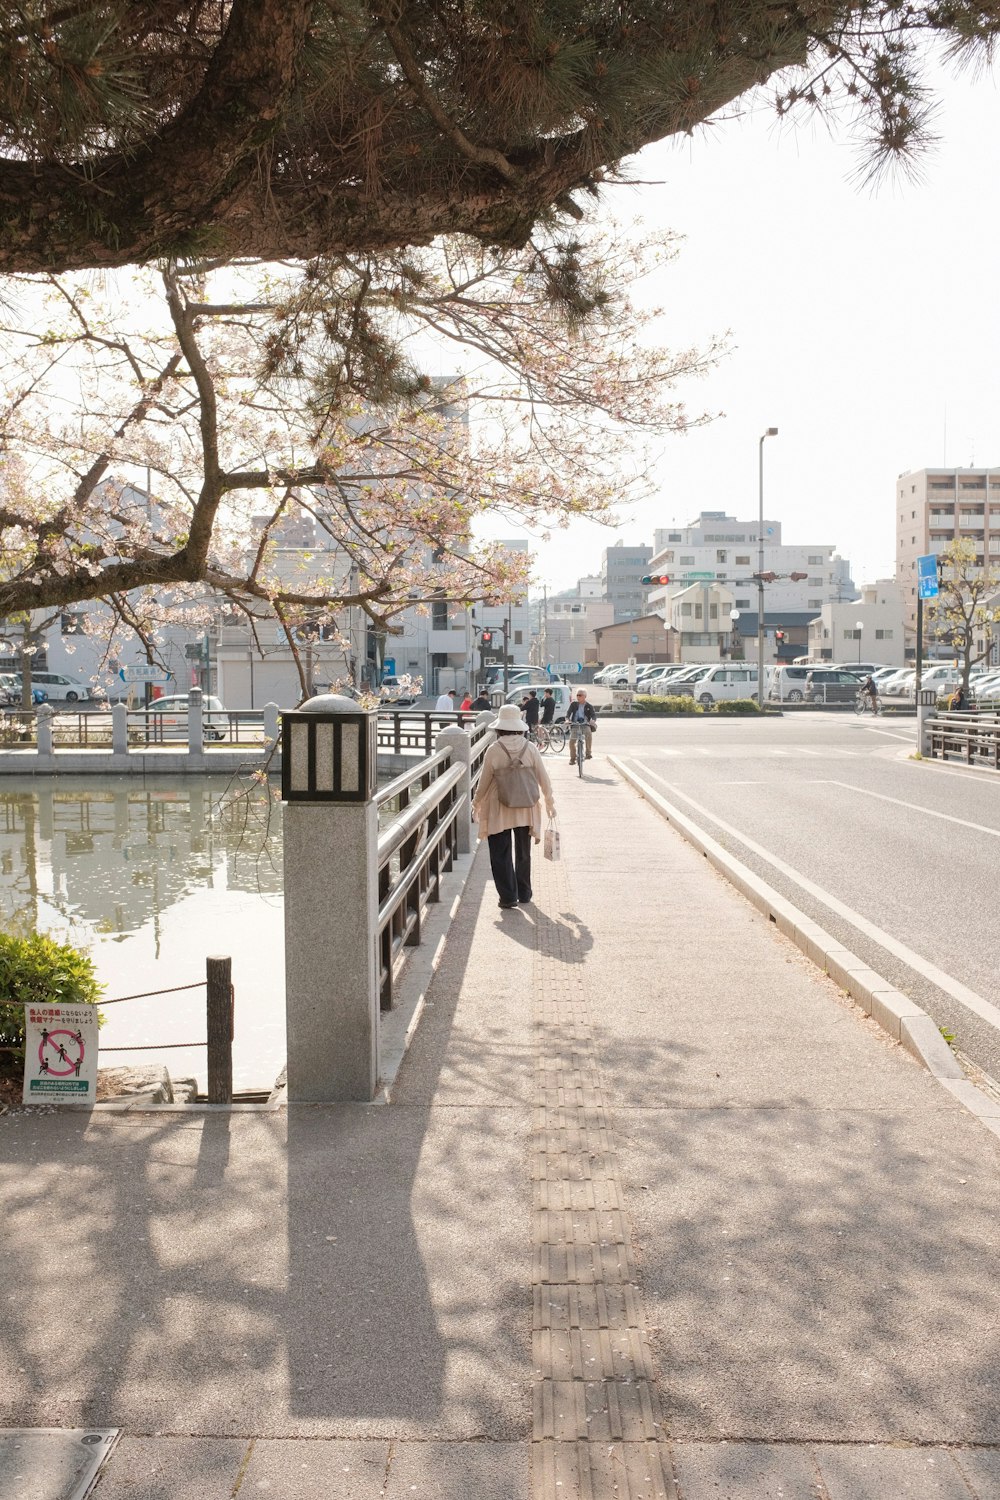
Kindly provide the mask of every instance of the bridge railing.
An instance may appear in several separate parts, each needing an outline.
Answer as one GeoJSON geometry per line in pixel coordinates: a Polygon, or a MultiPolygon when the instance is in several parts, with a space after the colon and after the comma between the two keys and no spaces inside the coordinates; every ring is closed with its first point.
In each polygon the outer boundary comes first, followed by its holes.
{"type": "Polygon", "coordinates": [[[982,765],[1000,771],[1000,712],[992,710],[941,711],[928,718],[925,727],[931,757],[945,760],[957,758],[970,765],[982,765]]]}

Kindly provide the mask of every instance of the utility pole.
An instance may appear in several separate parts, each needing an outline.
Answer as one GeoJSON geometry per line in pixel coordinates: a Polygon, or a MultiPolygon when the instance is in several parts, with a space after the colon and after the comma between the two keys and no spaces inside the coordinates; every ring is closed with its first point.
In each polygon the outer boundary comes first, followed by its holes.
{"type": "Polygon", "coordinates": [[[510,617],[509,613],[502,625],[503,645],[503,687],[505,702],[509,689],[509,653],[510,617]]]}
{"type": "Polygon", "coordinates": [[[778,431],[777,427],[769,427],[759,440],[759,515],[758,538],[758,702],[763,708],[764,700],[764,577],[765,566],[764,545],[764,463],[763,459],[764,443],[766,439],[777,435],[778,431]]]}

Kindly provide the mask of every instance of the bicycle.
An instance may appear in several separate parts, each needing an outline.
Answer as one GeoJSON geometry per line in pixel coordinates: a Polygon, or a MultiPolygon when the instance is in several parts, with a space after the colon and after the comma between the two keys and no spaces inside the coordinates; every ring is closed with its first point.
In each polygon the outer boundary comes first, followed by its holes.
{"type": "Polygon", "coordinates": [[[562,726],[554,724],[547,725],[540,724],[530,732],[529,737],[542,754],[553,753],[559,754],[565,746],[565,732],[562,726]]]}
{"type": "Polygon", "coordinates": [[[586,750],[586,737],[587,725],[574,723],[569,726],[569,738],[571,746],[575,744],[575,759],[579,778],[583,779],[583,762],[586,750]]]}
{"type": "Polygon", "coordinates": [[[856,696],[854,704],[854,710],[857,715],[862,715],[866,712],[871,712],[873,716],[877,716],[881,711],[881,705],[877,695],[873,695],[863,691],[859,691],[856,696]]]}

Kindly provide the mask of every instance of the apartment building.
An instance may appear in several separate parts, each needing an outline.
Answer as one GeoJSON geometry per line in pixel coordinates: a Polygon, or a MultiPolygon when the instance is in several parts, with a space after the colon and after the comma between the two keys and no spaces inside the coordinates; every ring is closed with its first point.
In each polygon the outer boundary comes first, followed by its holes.
{"type": "MultiPolygon", "coordinates": [[[[672,598],[695,582],[725,582],[734,592],[734,607],[744,613],[757,611],[757,586],[739,587],[739,580],[749,580],[759,567],[759,519],[741,521],[723,512],[703,512],[686,527],[656,529],[649,571],[670,576],[670,584],[649,589],[648,608],[670,617],[672,598]]],[[[782,542],[780,521],[765,519],[763,528],[764,548],[764,570],[780,574],[803,573],[803,580],[793,582],[787,578],[768,586],[764,613],[815,616],[828,602],[853,596],[849,566],[830,544],[786,545],[782,542]]]]}
{"type": "Polygon", "coordinates": [[[627,544],[620,540],[603,552],[601,574],[603,600],[614,605],[614,623],[638,619],[645,614],[649,587],[642,584],[641,578],[649,572],[649,565],[654,549],[648,544],[627,544]]]}
{"type": "Polygon", "coordinates": [[[939,553],[958,537],[975,543],[977,565],[1000,567],[1000,469],[950,468],[926,468],[901,474],[896,481],[896,576],[903,593],[907,631],[915,631],[917,592],[917,557],[939,553]]]}

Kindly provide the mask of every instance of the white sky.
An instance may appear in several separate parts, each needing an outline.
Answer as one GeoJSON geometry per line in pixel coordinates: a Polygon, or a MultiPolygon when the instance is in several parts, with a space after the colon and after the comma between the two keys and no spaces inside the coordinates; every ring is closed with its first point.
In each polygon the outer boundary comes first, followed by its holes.
{"type": "Polygon", "coordinates": [[[742,520],[757,515],[757,440],[769,425],[780,429],[765,445],[765,513],[781,521],[785,543],[829,543],[850,560],[855,583],[892,575],[894,564],[894,482],[898,473],[928,465],[1000,464],[997,397],[1000,341],[996,267],[1000,224],[994,195],[1000,175],[997,82],[944,70],[929,75],[939,94],[938,147],[924,162],[920,182],[898,177],[873,190],[852,181],[859,154],[846,132],[832,138],[823,126],[778,124],[769,110],[713,127],[691,140],[650,148],[632,162],[632,176],[661,184],[614,191],[610,206],[618,218],[638,216],[683,235],[679,258],[649,279],[650,301],[666,307],[664,341],[677,348],[730,329],[733,349],[712,375],[679,391],[689,409],[722,411],[726,415],[703,430],[664,441],[658,498],[633,507],[616,533],[581,520],[537,548],[536,578],[554,590],[571,586],[580,574],[599,572],[601,551],[616,539],[651,542],[654,527],[693,520],[701,510],[724,510],[742,520]]]}

